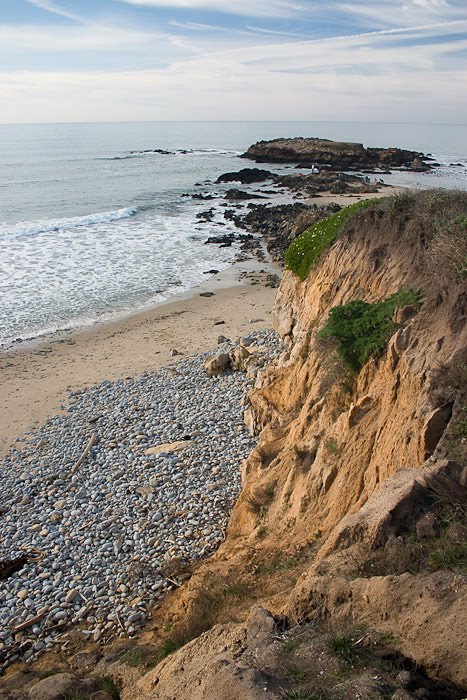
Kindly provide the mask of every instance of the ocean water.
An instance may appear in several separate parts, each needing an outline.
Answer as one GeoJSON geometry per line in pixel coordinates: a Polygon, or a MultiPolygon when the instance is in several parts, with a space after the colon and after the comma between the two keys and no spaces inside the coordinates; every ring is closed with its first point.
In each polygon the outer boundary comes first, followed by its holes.
{"type": "MultiPolygon", "coordinates": [[[[421,125],[303,122],[150,122],[136,123],[28,125],[0,125],[0,349],[20,340],[38,338],[59,330],[86,326],[151,306],[203,283],[208,269],[224,270],[232,264],[238,251],[235,245],[228,249],[204,244],[208,236],[235,230],[223,217],[223,192],[232,185],[220,186],[213,183],[220,174],[253,164],[238,157],[254,141],[285,136],[310,136],[363,142],[366,146],[397,146],[431,153],[442,166],[429,174],[395,173],[384,178],[386,182],[419,187],[449,187],[467,190],[467,131],[464,125],[421,125]],[[214,206],[213,221],[202,225],[197,215],[214,206]],[[216,194],[215,200],[199,201],[187,196],[195,193],[216,194]]],[[[279,194],[270,200],[278,203],[288,199],[279,194]]]]}

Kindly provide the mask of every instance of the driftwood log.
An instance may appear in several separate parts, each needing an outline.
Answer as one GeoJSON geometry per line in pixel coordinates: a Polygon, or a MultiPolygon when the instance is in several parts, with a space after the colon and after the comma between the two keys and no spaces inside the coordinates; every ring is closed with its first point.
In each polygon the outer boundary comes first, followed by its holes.
{"type": "Polygon", "coordinates": [[[0,580],[5,580],[11,576],[15,572],[20,570],[29,560],[28,554],[23,554],[19,556],[9,559],[4,559],[0,560],[0,580]]]}
{"type": "Polygon", "coordinates": [[[7,558],[0,560],[0,580],[5,580],[11,576],[15,572],[20,570],[27,563],[36,563],[45,557],[45,553],[33,547],[21,547],[20,549],[25,550],[25,553],[13,558],[7,558]]]}

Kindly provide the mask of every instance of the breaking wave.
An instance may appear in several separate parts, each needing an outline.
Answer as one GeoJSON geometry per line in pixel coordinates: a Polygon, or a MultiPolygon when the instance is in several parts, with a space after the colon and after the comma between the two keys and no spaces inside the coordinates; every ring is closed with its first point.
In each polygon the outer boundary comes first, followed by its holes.
{"type": "Polygon", "coordinates": [[[84,227],[89,227],[97,224],[101,224],[128,218],[134,216],[139,210],[135,208],[127,207],[116,210],[77,217],[73,217],[31,222],[19,222],[15,224],[0,223],[0,239],[6,240],[23,238],[48,233],[84,227]]]}

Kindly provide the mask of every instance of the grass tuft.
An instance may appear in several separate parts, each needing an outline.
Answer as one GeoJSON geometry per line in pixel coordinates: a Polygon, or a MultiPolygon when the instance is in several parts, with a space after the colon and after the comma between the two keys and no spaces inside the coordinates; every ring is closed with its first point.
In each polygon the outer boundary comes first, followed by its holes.
{"type": "Polygon", "coordinates": [[[97,679],[100,688],[103,690],[109,695],[112,700],[120,700],[120,691],[118,687],[112,677],[108,676],[102,676],[97,679]]]}
{"type": "Polygon", "coordinates": [[[158,660],[162,660],[169,656],[187,643],[188,639],[186,641],[181,638],[170,638],[164,641],[158,650],[158,660]]]}
{"type": "Polygon", "coordinates": [[[454,277],[461,280],[467,279],[467,215],[458,215],[457,217],[440,225],[439,229],[432,242],[430,253],[436,275],[440,278],[444,280],[448,277],[454,277]]]}
{"type": "Polygon", "coordinates": [[[306,689],[288,690],[285,696],[286,700],[323,700],[323,695],[318,691],[311,691],[306,689]]]}
{"type": "Polygon", "coordinates": [[[397,328],[397,324],[393,320],[394,313],[397,307],[412,305],[416,306],[420,305],[420,296],[418,292],[401,290],[390,297],[379,302],[371,303],[359,300],[353,300],[344,305],[332,308],[325,326],[317,335],[321,338],[332,338],[337,344],[337,353],[346,365],[354,371],[358,372],[370,356],[377,358],[383,353],[391,336],[397,328]]]}
{"type": "Polygon", "coordinates": [[[155,664],[154,649],[150,647],[135,646],[127,651],[123,656],[123,660],[128,667],[136,668],[142,666],[147,668],[155,664]]]}
{"type": "Polygon", "coordinates": [[[301,669],[295,666],[292,666],[287,669],[287,676],[290,681],[299,682],[304,681],[307,677],[307,672],[303,669],[301,669]]]}
{"type": "Polygon", "coordinates": [[[284,654],[288,655],[292,655],[300,646],[303,641],[299,638],[295,637],[287,640],[283,643],[283,647],[282,647],[284,654]]]}
{"type": "Polygon", "coordinates": [[[222,589],[222,595],[226,597],[241,598],[248,597],[251,592],[248,584],[243,581],[239,581],[235,583],[222,589]]]}
{"type": "Polygon", "coordinates": [[[460,411],[460,415],[455,422],[452,429],[452,434],[454,437],[463,438],[467,437],[467,406],[462,406],[460,411]]]}
{"type": "Polygon", "coordinates": [[[323,252],[340,234],[346,221],[359,211],[368,207],[378,201],[374,199],[355,203],[320,221],[307,228],[304,232],[291,243],[285,254],[285,262],[286,268],[292,270],[303,282],[307,277],[312,267],[317,263],[323,252]]]}
{"type": "Polygon", "coordinates": [[[352,636],[348,635],[332,635],[326,642],[326,648],[329,654],[334,657],[347,664],[352,663],[359,652],[359,650],[352,636]]]}
{"type": "Polygon", "coordinates": [[[272,558],[259,564],[257,568],[257,573],[260,575],[266,575],[281,571],[288,571],[294,568],[297,564],[297,560],[292,557],[288,558],[284,558],[282,552],[276,551],[272,557],[272,558]]]}

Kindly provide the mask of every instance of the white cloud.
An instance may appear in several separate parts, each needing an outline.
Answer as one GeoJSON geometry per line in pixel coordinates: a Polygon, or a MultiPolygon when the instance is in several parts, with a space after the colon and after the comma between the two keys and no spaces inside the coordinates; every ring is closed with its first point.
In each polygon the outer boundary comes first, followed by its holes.
{"type": "Polygon", "coordinates": [[[232,29],[230,27],[214,25],[207,24],[187,21],[188,22],[182,22],[175,20],[170,20],[169,25],[173,26],[178,28],[185,29],[192,31],[215,31],[232,32],[232,29]]]}
{"type": "Polygon", "coordinates": [[[256,26],[247,25],[246,28],[251,31],[255,33],[265,34],[270,35],[276,35],[301,38],[308,38],[308,35],[303,34],[299,34],[285,31],[267,29],[256,26]]]}
{"type": "MultiPolygon", "coordinates": [[[[182,28],[197,30],[188,38],[161,32],[94,24],[67,26],[0,26],[0,53],[8,60],[14,55],[41,57],[56,54],[51,64],[61,60],[62,69],[48,72],[40,69],[36,60],[37,69],[0,74],[0,112],[2,121],[88,121],[156,119],[260,119],[295,120],[460,121],[467,116],[467,93],[458,88],[467,81],[465,55],[467,40],[460,40],[459,35],[467,30],[467,19],[461,20],[451,13],[446,20],[443,14],[453,6],[441,0],[407,0],[407,6],[420,8],[419,19],[425,20],[427,6],[435,20],[415,25],[384,23],[381,30],[308,41],[274,40],[269,32],[253,26],[251,31],[220,32],[218,27],[188,22],[171,24],[182,28]],[[100,55],[112,56],[112,70],[77,70],[82,56],[86,64],[98,66],[100,55]],[[76,70],[65,70],[68,60],[72,60],[76,70]],[[191,43],[201,37],[203,41],[201,47],[191,43]]],[[[56,5],[45,0],[34,0],[35,4],[56,5]]],[[[266,3],[254,2],[256,10],[266,3]]],[[[185,0],[193,7],[197,0],[185,0]]]]}
{"type": "Polygon", "coordinates": [[[25,0],[29,3],[47,12],[67,18],[79,22],[84,22],[84,19],[82,17],[63,8],[59,5],[53,0],[25,0]]]}
{"type": "Polygon", "coordinates": [[[56,26],[44,25],[39,27],[30,25],[8,26],[0,24],[0,53],[10,54],[17,51],[43,53],[60,53],[64,54],[97,50],[140,50],[144,47],[153,50],[156,41],[165,40],[170,44],[175,38],[168,34],[131,30],[122,28],[97,25],[61,27],[58,32],[56,26]]]}
{"type": "Polygon", "coordinates": [[[127,4],[144,6],[161,7],[177,9],[205,10],[237,15],[253,17],[285,17],[298,16],[305,7],[291,3],[287,0],[118,0],[127,4]]]}
{"type": "Polygon", "coordinates": [[[398,27],[403,26],[408,27],[440,21],[450,21],[467,18],[467,9],[453,4],[444,0],[399,0],[390,3],[376,2],[372,0],[354,0],[350,2],[339,2],[335,4],[336,10],[345,14],[356,16],[367,21],[375,27],[398,27]]]}
{"type": "MultiPolygon", "coordinates": [[[[467,71],[462,54],[457,58],[455,51],[466,52],[467,40],[441,41],[438,24],[418,31],[403,31],[406,38],[438,37],[441,42],[400,46],[398,33],[394,31],[316,41],[245,47],[201,55],[183,60],[176,60],[164,69],[109,72],[26,72],[0,75],[0,110],[3,121],[92,121],[146,119],[228,119],[424,121],[459,122],[467,113],[467,94],[458,87],[467,82],[467,71]]],[[[449,34],[455,30],[451,22],[442,29],[449,34]]]]}

